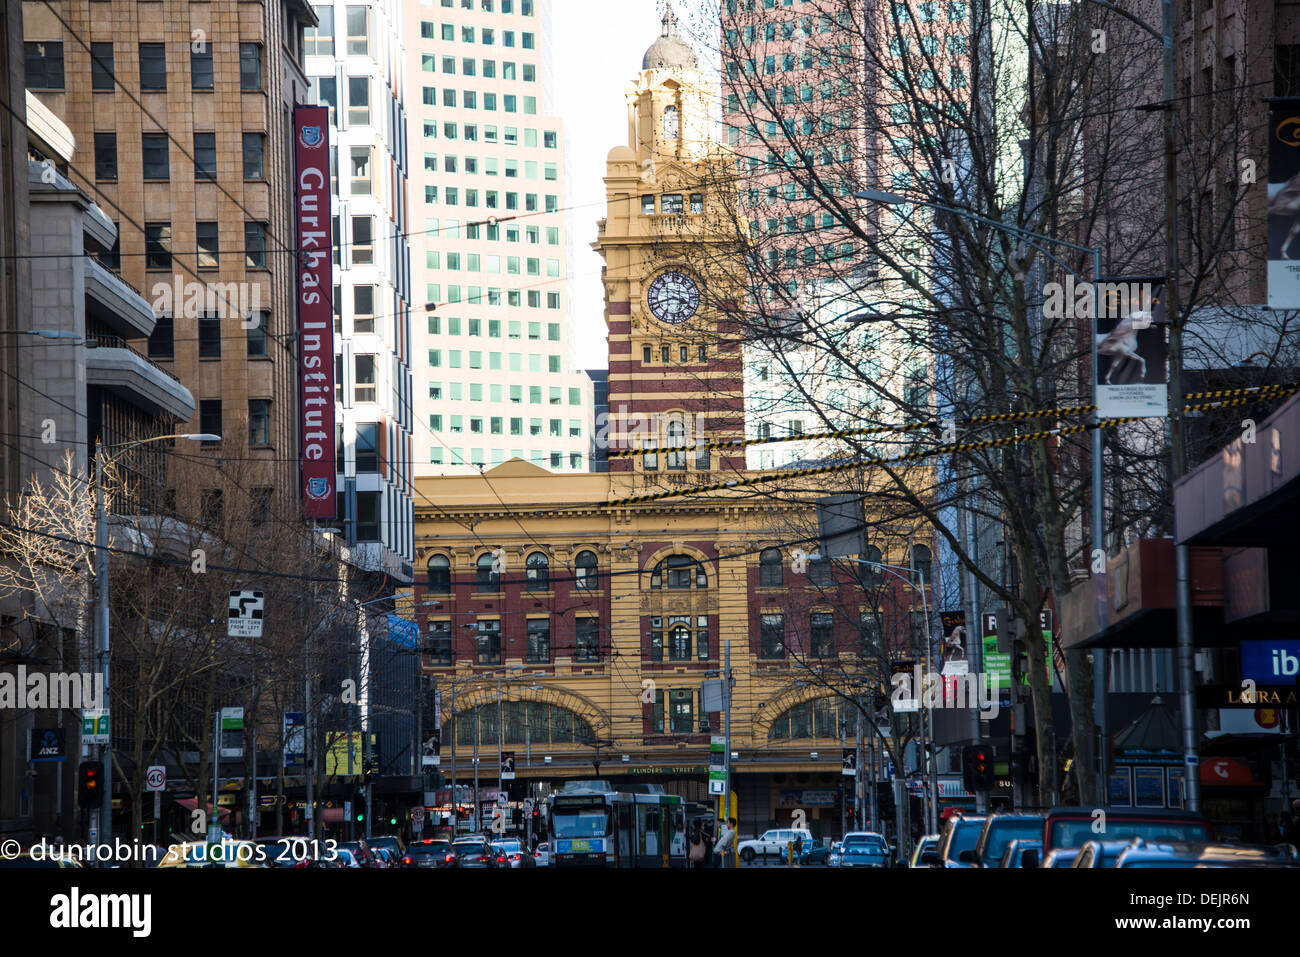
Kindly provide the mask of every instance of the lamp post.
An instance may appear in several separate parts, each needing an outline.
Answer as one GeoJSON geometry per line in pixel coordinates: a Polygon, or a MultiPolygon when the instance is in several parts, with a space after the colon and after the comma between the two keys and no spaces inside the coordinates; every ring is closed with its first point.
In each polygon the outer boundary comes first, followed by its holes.
{"type": "MultiPolygon", "coordinates": [[[[929,201],[918,201],[916,205],[925,206],[971,220],[1020,238],[1068,273],[1073,274],[1073,270],[1038,244],[1047,243],[1090,255],[1093,261],[1092,278],[1092,343],[1096,343],[1097,319],[1100,309],[1099,290],[1101,279],[1101,251],[1099,247],[1089,247],[1021,229],[978,214],[970,210],[929,201]]],[[[1100,804],[1105,805],[1108,797],[1106,768],[1108,764],[1107,717],[1106,708],[1107,652],[1097,647],[1094,651],[1094,718],[1099,734],[1096,798],[1100,804]]],[[[1092,415],[1091,468],[1091,542],[1093,555],[1106,554],[1103,522],[1104,506],[1103,449],[1099,414],[1095,411],[1092,415]]],[[[893,205],[910,202],[904,196],[885,191],[864,190],[855,193],[855,197],[875,202],[893,205]]],[[[1106,597],[1103,589],[1097,593],[1099,621],[1105,621],[1106,597]]],[[[1167,8],[1171,0],[1163,0],[1167,8]]],[[[1094,384],[1096,379],[1094,354],[1094,384]]]]}
{"type": "MultiPolygon", "coordinates": [[[[96,623],[98,662],[103,684],[105,706],[110,704],[109,660],[110,638],[108,593],[108,548],[107,515],[104,490],[104,475],[111,460],[103,443],[99,440],[96,451],[96,582],[97,586],[96,623]]],[[[110,733],[108,743],[101,745],[100,759],[104,768],[104,776],[99,839],[91,843],[109,843],[112,836],[112,746],[111,741],[112,719],[110,706],[110,733]]],[[[130,449],[154,442],[178,438],[193,441],[220,441],[220,436],[204,433],[187,433],[156,436],[127,443],[118,449],[117,456],[130,449]]]]}

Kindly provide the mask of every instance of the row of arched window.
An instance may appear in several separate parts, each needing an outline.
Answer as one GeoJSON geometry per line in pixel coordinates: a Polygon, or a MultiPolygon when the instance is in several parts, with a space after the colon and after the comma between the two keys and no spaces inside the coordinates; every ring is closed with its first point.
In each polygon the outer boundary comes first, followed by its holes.
{"type": "MultiPolygon", "coordinates": [[[[859,582],[865,587],[877,587],[883,584],[886,570],[878,566],[883,560],[881,549],[872,545],[867,545],[862,554],[860,562],[849,560],[857,569],[859,582]]],[[[759,587],[780,587],[784,585],[784,557],[780,548],[770,547],[761,551],[759,559],[759,587]]],[[[913,545],[910,551],[910,565],[912,582],[918,584],[923,580],[928,584],[934,584],[931,576],[932,558],[931,550],[926,545],[913,545]]],[[[807,560],[805,571],[811,585],[828,587],[834,584],[833,564],[831,558],[818,556],[807,560]]]]}
{"type": "MultiPolygon", "coordinates": [[[[708,577],[704,564],[691,556],[678,554],[666,557],[650,570],[648,588],[653,589],[704,589],[708,587],[708,577]]],[[[478,556],[475,562],[475,592],[498,592],[501,585],[501,567],[493,552],[487,551],[478,556]]],[[[526,555],[524,580],[528,591],[545,591],[550,589],[550,560],[544,552],[535,551],[526,555]]],[[[426,589],[429,594],[450,594],[452,585],[451,560],[445,555],[435,554],[428,559],[426,589]]],[[[582,550],[574,557],[573,584],[577,590],[594,590],[598,588],[598,560],[594,551],[582,550]]]]}
{"type": "MultiPolygon", "coordinates": [[[[475,562],[475,592],[496,592],[500,590],[502,573],[501,567],[495,555],[489,551],[478,556],[475,562]]],[[[526,555],[524,581],[528,591],[545,591],[550,589],[550,561],[548,556],[539,550],[526,555]]],[[[426,591],[431,594],[450,594],[452,584],[450,559],[444,555],[434,554],[427,562],[426,591]]],[[[582,550],[574,558],[573,587],[582,590],[595,590],[598,586],[598,560],[594,551],[582,550]]]]}

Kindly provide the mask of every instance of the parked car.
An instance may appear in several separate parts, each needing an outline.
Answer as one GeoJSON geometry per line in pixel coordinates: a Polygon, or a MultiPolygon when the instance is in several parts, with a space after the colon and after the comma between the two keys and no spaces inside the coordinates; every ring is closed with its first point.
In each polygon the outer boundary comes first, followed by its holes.
{"type": "Polygon", "coordinates": [[[1004,852],[998,866],[1004,868],[1035,868],[1039,866],[1039,860],[1041,853],[1041,839],[1017,839],[1011,841],[1004,852]]]}
{"type": "Polygon", "coordinates": [[[358,860],[362,867],[373,868],[381,866],[379,860],[366,840],[351,841],[339,843],[336,847],[340,850],[346,850],[352,853],[358,860]]]}
{"type": "Polygon", "coordinates": [[[328,852],[323,853],[319,862],[320,866],[329,868],[358,869],[365,867],[359,855],[352,850],[341,847],[335,847],[332,857],[328,852]]]}
{"type": "Polygon", "coordinates": [[[534,858],[537,866],[542,867],[546,867],[550,866],[550,846],[549,842],[540,842],[537,846],[534,852],[534,858]]]}
{"type": "Polygon", "coordinates": [[[1114,867],[1117,858],[1121,852],[1130,846],[1131,841],[1102,841],[1092,840],[1086,842],[1074,857],[1070,865],[1073,868],[1099,868],[1114,867]]]}
{"type": "Polygon", "coordinates": [[[941,835],[937,834],[930,834],[922,837],[918,842],[914,850],[909,865],[912,869],[927,866],[922,863],[922,859],[926,853],[933,852],[939,843],[941,835]]]}
{"type": "Polygon", "coordinates": [[[367,838],[367,844],[374,849],[386,848],[391,852],[395,867],[405,855],[407,846],[400,836],[394,835],[367,838]]]}
{"type": "Polygon", "coordinates": [[[1080,848],[1060,848],[1049,852],[1041,859],[1040,867],[1046,869],[1072,868],[1073,862],[1080,852],[1080,848]]]}
{"type": "Polygon", "coordinates": [[[973,848],[959,852],[958,858],[962,863],[977,867],[995,868],[1000,866],[1002,856],[1011,841],[1021,839],[1042,841],[1044,814],[1028,812],[1000,812],[989,815],[984,821],[983,827],[973,848]]]}
{"type": "Polygon", "coordinates": [[[402,865],[406,867],[429,868],[440,868],[455,867],[457,863],[456,856],[453,852],[451,842],[437,839],[426,839],[421,841],[414,842],[407,847],[405,855],[402,859],[402,865]]]}
{"type": "Polygon", "coordinates": [[[890,866],[890,855],[888,847],[882,840],[880,843],[863,841],[846,844],[841,850],[839,868],[885,868],[890,866]]]}
{"type": "Polygon", "coordinates": [[[973,863],[963,862],[960,858],[961,852],[974,850],[986,819],[984,815],[973,815],[961,814],[950,817],[946,823],[939,842],[934,850],[923,854],[921,860],[923,866],[929,866],[949,868],[961,868],[972,867],[973,863]]]}
{"type": "Polygon", "coordinates": [[[805,844],[804,848],[799,858],[800,864],[826,864],[828,860],[830,852],[830,848],[824,844],[815,844],[809,845],[805,844]]]}
{"type": "Polygon", "coordinates": [[[495,862],[498,867],[507,867],[511,869],[516,869],[536,866],[536,862],[531,855],[524,850],[519,840],[504,840],[496,842],[491,846],[495,854],[495,862]]]}
{"type": "Polygon", "coordinates": [[[738,850],[741,860],[751,863],[757,855],[785,857],[787,851],[787,845],[801,835],[806,846],[813,842],[811,831],[790,829],[770,829],[757,838],[745,840],[739,843],[738,850]]]}
{"type": "Polygon", "coordinates": [[[86,866],[70,854],[57,853],[54,857],[47,851],[34,857],[29,849],[20,853],[14,857],[8,857],[0,856],[0,868],[75,869],[82,869],[86,866]]]}
{"type": "Polygon", "coordinates": [[[1117,856],[1114,866],[1118,868],[1187,868],[1300,867],[1300,855],[1294,845],[1284,844],[1270,846],[1201,842],[1161,842],[1135,838],[1117,856]]]}
{"type": "Polygon", "coordinates": [[[452,850],[456,857],[456,866],[464,868],[494,868],[495,863],[491,848],[486,841],[479,839],[470,840],[458,840],[452,844],[452,850]]]}
{"type": "Polygon", "coordinates": [[[1045,852],[1068,848],[1080,848],[1090,840],[1128,841],[1135,837],[1148,841],[1184,841],[1208,843],[1214,840],[1213,827],[1208,819],[1197,813],[1179,810],[1122,808],[1093,808],[1085,806],[1065,806],[1051,809],[1046,816],[1042,838],[1045,852]]]}
{"type": "Polygon", "coordinates": [[[309,837],[301,836],[291,836],[282,838],[259,838],[256,843],[262,848],[266,866],[272,868],[306,869],[318,866],[316,848],[309,837]]]}

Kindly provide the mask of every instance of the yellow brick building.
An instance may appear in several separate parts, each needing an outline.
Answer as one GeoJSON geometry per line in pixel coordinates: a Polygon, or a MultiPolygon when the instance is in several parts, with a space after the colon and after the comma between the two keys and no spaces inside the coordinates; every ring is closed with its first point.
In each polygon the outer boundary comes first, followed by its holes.
{"type": "MultiPolygon", "coordinates": [[[[734,681],[730,719],[733,789],[739,796],[743,834],[786,820],[799,808],[818,833],[838,832],[842,725],[850,748],[856,744],[857,710],[833,688],[855,696],[863,647],[902,646],[920,602],[916,591],[847,562],[804,565],[803,553],[815,551],[816,517],[809,503],[829,485],[781,503],[757,487],[632,502],[628,498],[747,478],[742,451],[691,448],[611,459],[611,472],[560,476],[515,459],[480,475],[417,479],[415,497],[417,567],[413,612],[425,637],[425,672],[437,686],[442,706],[441,770],[469,783],[477,728],[480,784],[496,786],[496,748],[513,753],[517,781],[556,786],[573,777],[656,783],[691,800],[706,802],[710,738],[724,733],[724,714],[704,707],[700,685],[719,676],[728,646],[734,681]]],[[[648,50],[636,87],[628,95],[628,142],[608,154],[608,210],[595,245],[605,258],[606,319],[610,338],[610,448],[735,440],[743,435],[743,387],[738,344],[727,340],[727,312],[745,299],[739,279],[714,265],[721,236],[708,225],[714,205],[734,201],[717,193],[717,165],[729,162],[709,139],[707,110],[717,95],[668,23],[664,35],[648,50]]],[[[901,566],[928,559],[930,542],[879,526],[867,533],[871,557],[901,566]]]]}

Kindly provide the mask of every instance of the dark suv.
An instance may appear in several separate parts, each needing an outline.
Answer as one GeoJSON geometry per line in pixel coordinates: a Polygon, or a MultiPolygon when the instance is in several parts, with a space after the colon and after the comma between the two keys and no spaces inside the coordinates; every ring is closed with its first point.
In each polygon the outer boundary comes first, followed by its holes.
{"type": "Polygon", "coordinates": [[[951,868],[973,867],[972,863],[962,862],[960,856],[963,851],[973,851],[977,842],[986,819],[984,815],[962,815],[954,815],[947,821],[937,846],[934,851],[923,853],[922,864],[928,866],[951,868]]]}
{"type": "Polygon", "coordinates": [[[959,852],[959,860],[963,863],[984,868],[1000,868],[1002,857],[1008,845],[1015,840],[1041,840],[1044,827],[1044,814],[1035,812],[1004,812],[990,815],[985,821],[975,845],[971,850],[959,852]]]}
{"type": "Polygon", "coordinates": [[[1117,807],[1094,808],[1086,806],[1057,806],[1047,813],[1043,831],[1043,856],[1057,849],[1079,848],[1089,841],[1128,841],[1135,837],[1151,842],[1212,842],[1214,838],[1213,827],[1208,819],[1197,813],[1171,809],[1141,809],[1117,807]]]}
{"type": "Polygon", "coordinates": [[[414,842],[407,847],[406,853],[401,860],[402,866],[421,868],[444,868],[457,866],[457,859],[449,841],[437,839],[426,839],[414,842]]]}

